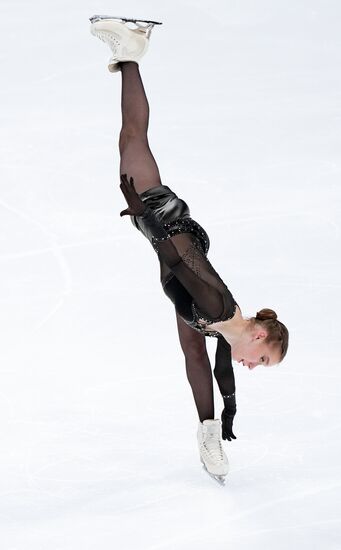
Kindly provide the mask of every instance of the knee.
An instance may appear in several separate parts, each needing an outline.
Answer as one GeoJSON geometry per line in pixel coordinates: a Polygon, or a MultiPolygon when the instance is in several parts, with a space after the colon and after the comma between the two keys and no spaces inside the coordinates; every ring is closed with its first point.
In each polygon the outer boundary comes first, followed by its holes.
{"type": "Polygon", "coordinates": [[[132,132],[125,129],[122,129],[120,133],[119,140],[119,148],[120,154],[122,154],[127,146],[129,142],[133,137],[133,136],[132,132]]]}
{"type": "Polygon", "coordinates": [[[184,350],[185,360],[186,358],[186,364],[189,364],[195,366],[195,368],[202,368],[203,365],[206,365],[208,356],[205,344],[197,343],[186,350],[184,350]]]}
{"type": "Polygon", "coordinates": [[[132,143],[136,143],[140,142],[142,144],[147,144],[147,134],[143,131],[136,127],[132,126],[124,126],[121,130],[119,138],[119,150],[121,155],[127,147],[132,143]]]}
{"type": "Polygon", "coordinates": [[[194,360],[207,355],[206,343],[204,335],[200,334],[193,329],[189,328],[177,313],[178,331],[181,348],[186,359],[190,357],[194,359],[194,360]]]}

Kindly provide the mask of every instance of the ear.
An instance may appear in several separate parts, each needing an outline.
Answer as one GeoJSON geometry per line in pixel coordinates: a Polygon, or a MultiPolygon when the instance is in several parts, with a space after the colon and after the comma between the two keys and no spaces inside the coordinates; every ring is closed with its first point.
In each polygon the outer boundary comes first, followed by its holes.
{"type": "Polygon", "coordinates": [[[265,330],[261,327],[255,327],[252,332],[252,340],[260,340],[265,339],[268,335],[267,331],[265,330]]]}

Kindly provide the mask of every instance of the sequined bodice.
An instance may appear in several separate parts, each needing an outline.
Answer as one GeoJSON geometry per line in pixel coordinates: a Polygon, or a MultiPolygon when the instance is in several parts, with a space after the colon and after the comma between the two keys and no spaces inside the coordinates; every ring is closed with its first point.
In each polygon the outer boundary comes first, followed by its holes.
{"type": "Polygon", "coordinates": [[[192,312],[193,316],[193,321],[186,321],[187,324],[196,330],[202,333],[206,336],[213,337],[217,337],[221,334],[217,331],[213,330],[208,330],[207,327],[217,322],[221,321],[225,321],[231,319],[235,314],[237,306],[236,302],[233,309],[230,314],[226,317],[218,320],[212,320],[206,319],[195,304],[196,303],[192,302],[191,307],[192,312]]]}
{"type": "Polygon", "coordinates": [[[159,258],[161,270],[161,279],[165,292],[174,304],[177,312],[191,327],[209,336],[218,336],[218,332],[207,329],[208,325],[230,319],[235,315],[236,303],[231,293],[209,261],[207,256],[209,241],[206,231],[192,218],[179,218],[171,222],[162,224],[152,210],[147,207],[144,212],[142,218],[152,235],[152,243],[159,258]]]}

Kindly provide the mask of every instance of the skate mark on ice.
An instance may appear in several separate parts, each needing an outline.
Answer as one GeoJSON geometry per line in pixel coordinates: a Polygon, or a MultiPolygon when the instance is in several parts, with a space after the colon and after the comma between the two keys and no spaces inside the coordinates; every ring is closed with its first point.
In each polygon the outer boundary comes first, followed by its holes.
{"type": "MultiPolygon", "coordinates": [[[[94,70],[98,69],[98,62],[89,62],[85,64],[76,65],[78,66],[73,65],[70,68],[66,68],[57,72],[51,73],[33,80],[25,84],[25,92],[33,91],[38,88],[39,89],[40,85],[46,82],[50,82],[55,80],[62,79],[68,76],[73,76],[78,73],[84,73],[85,75],[94,70]]],[[[0,95],[8,95],[17,93],[22,94],[23,90],[22,83],[17,85],[9,86],[5,88],[3,86],[0,90],[0,95]]]]}
{"type": "MultiPolygon", "coordinates": [[[[13,400],[6,394],[1,392],[0,395],[0,402],[2,401],[6,404],[8,412],[9,412],[9,417],[8,421],[12,423],[14,422],[15,417],[15,413],[16,407],[13,400]]],[[[4,418],[4,414],[2,410],[1,415],[3,420],[4,418]]],[[[10,371],[0,371],[1,372],[13,372],[12,368],[10,371]]]]}
{"type": "MultiPolygon", "coordinates": [[[[257,506],[253,506],[242,512],[239,512],[235,514],[229,512],[229,521],[235,521],[250,516],[254,516],[255,513],[266,510],[282,503],[300,500],[310,496],[314,496],[319,494],[322,492],[327,492],[341,487],[341,482],[337,483],[326,483],[324,487],[312,488],[303,490],[291,495],[271,500],[257,506]]],[[[211,534],[212,530],[218,532],[226,527],[226,518],[214,522],[210,521],[206,527],[198,524],[195,535],[181,533],[180,535],[172,538],[168,538],[166,542],[154,544],[148,547],[148,550],[158,550],[168,548],[174,549],[178,546],[184,547],[184,543],[192,543],[196,541],[200,542],[206,534],[211,534]]],[[[282,528],[287,530],[287,525],[282,528]]],[[[337,520],[331,520],[334,524],[337,520]]],[[[312,525],[316,525],[315,521],[312,525]]],[[[295,526],[296,530],[299,527],[295,526]]],[[[225,492],[220,494],[225,494],[225,492]]]]}
{"type": "Polygon", "coordinates": [[[52,253],[58,248],[58,250],[65,250],[75,248],[79,248],[83,246],[87,246],[95,244],[101,244],[117,242],[128,241],[134,241],[134,237],[125,236],[117,237],[114,236],[112,237],[97,239],[91,239],[83,241],[78,241],[71,243],[63,244],[59,244],[55,246],[34,249],[23,252],[13,253],[9,253],[0,255],[0,261],[8,261],[13,260],[22,259],[26,257],[32,257],[52,253]]]}
{"type": "Polygon", "coordinates": [[[27,214],[11,206],[1,199],[0,200],[0,206],[1,206],[13,214],[38,228],[51,243],[51,252],[55,258],[59,268],[64,288],[60,291],[60,297],[56,305],[45,315],[43,319],[36,324],[30,332],[32,334],[40,330],[42,326],[46,324],[64,304],[65,299],[72,291],[72,279],[71,272],[67,263],[57,242],[57,236],[46,228],[41,222],[33,218],[27,214]]]}
{"type": "MultiPolygon", "coordinates": [[[[270,446],[268,445],[262,445],[258,443],[254,444],[256,445],[251,445],[251,447],[254,447],[257,451],[257,458],[253,458],[252,460],[247,462],[243,465],[236,467],[235,468],[232,464],[231,467],[231,473],[235,473],[252,468],[257,464],[263,461],[266,456],[269,455],[270,451],[270,446]]],[[[245,454],[249,454],[247,447],[246,447],[245,454]]],[[[249,444],[248,448],[250,448],[249,444]]]]}
{"type": "MultiPolygon", "coordinates": [[[[318,221],[322,222],[326,225],[330,226],[333,229],[335,238],[340,238],[340,224],[326,217],[316,213],[317,212],[297,211],[299,212],[281,213],[276,213],[272,214],[269,212],[266,216],[266,222],[277,221],[281,219],[298,218],[300,219],[305,218],[311,219],[315,223],[318,221]]],[[[229,219],[228,222],[224,219],[220,220],[218,219],[208,220],[208,224],[213,227],[224,226],[229,226],[250,223],[264,222],[264,215],[240,217],[234,219],[229,219]]]]}

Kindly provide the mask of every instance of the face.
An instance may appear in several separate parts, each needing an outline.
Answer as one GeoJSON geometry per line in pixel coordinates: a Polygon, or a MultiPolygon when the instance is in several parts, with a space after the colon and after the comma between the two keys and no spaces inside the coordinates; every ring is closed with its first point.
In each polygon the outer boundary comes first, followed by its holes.
{"type": "Polygon", "coordinates": [[[260,365],[265,366],[273,366],[279,363],[280,359],[280,355],[277,349],[264,342],[268,334],[262,329],[256,329],[246,334],[236,345],[232,347],[232,358],[247,367],[251,370],[260,365]]]}

